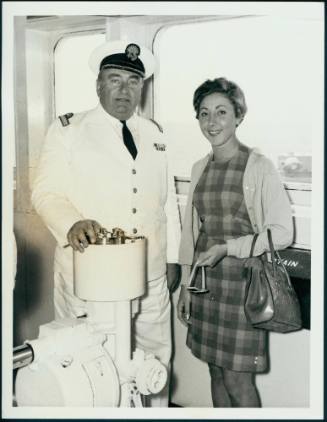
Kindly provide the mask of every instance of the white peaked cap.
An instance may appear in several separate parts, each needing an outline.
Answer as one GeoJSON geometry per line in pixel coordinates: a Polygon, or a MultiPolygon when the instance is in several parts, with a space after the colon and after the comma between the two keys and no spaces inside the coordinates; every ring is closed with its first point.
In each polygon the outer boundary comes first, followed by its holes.
{"type": "Polygon", "coordinates": [[[115,41],[110,41],[100,45],[91,54],[89,61],[89,65],[91,69],[95,74],[99,73],[101,63],[106,57],[110,63],[106,65],[106,67],[121,68],[123,69],[137,72],[137,67],[141,61],[144,67],[144,79],[149,78],[154,73],[155,67],[155,59],[151,51],[147,48],[138,44],[138,43],[128,40],[125,41],[117,40],[115,41]],[[130,59],[126,53],[126,48],[132,44],[139,52],[137,59],[134,58],[130,59]],[[118,62],[115,62],[115,57],[117,57],[118,62]],[[122,55],[112,57],[114,55],[122,55]]]}

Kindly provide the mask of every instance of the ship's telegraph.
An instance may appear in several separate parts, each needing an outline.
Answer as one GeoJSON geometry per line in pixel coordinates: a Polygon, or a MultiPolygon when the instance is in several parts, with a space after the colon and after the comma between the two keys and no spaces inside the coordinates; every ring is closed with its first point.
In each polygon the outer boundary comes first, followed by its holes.
{"type": "Polygon", "coordinates": [[[121,228],[114,228],[111,232],[102,227],[97,236],[96,242],[85,249],[84,253],[74,252],[74,291],[76,296],[85,301],[87,312],[85,318],[58,319],[40,327],[38,340],[26,340],[24,346],[14,349],[14,367],[19,368],[16,379],[16,397],[18,406],[83,406],[138,407],[142,405],[141,395],[156,394],[163,389],[167,381],[167,371],[164,365],[149,351],[137,349],[132,353],[131,346],[131,333],[132,306],[140,296],[144,295],[146,287],[146,238],[142,236],[128,236],[121,228]]]}
{"type": "Polygon", "coordinates": [[[73,252],[74,265],[74,294],[81,299],[88,301],[97,301],[102,302],[123,301],[136,299],[145,293],[146,283],[146,238],[143,236],[133,236],[127,235],[125,231],[120,228],[113,228],[111,232],[105,228],[101,228],[97,235],[95,243],[88,246],[83,253],[76,251],[73,252]]]}

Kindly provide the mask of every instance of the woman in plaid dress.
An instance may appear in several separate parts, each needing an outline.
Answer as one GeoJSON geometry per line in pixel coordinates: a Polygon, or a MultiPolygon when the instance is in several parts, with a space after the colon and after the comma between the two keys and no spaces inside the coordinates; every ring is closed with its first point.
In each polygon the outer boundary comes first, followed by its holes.
{"type": "MultiPolygon", "coordinates": [[[[260,401],[254,382],[255,373],[264,371],[267,367],[267,344],[266,331],[254,328],[247,320],[244,311],[245,280],[243,276],[243,261],[249,256],[253,233],[259,233],[253,255],[259,255],[268,250],[266,228],[270,227],[277,249],[286,248],[292,241],[293,235],[291,211],[290,205],[277,173],[270,161],[239,142],[235,134],[236,129],[243,119],[247,109],[243,92],[236,84],[223,78],[205,81],[195,92],[193,103],[201,130],[212,146],[212,153],[195,164],[192,170],[191,185],[185,214],[180,251],[180,263],[182,267],[182,284],[178,305],[178,318],[188,326],[187,345],[196,357],[208,363],[211,380],[212,399],[214,407],[259,407],[260,401]],[[197,294],[187,291],[191,267],[195,264],[205,267],[207,292],[197,294]]],[[[198,271],[193,285],[200,289],[202,272],[198,271]]]]}

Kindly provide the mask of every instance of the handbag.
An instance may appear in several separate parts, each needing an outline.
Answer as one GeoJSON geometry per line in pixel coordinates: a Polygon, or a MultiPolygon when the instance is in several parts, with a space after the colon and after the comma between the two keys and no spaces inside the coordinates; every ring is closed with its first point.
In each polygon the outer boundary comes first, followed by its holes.
{"type": "Polygon", "coordinates": [[[299,330],[302,325],[300,307],[296,293],[292,285],[286,269],[278,253],[275,249],[273,243],[270,229],[267,229],[268,240],[271,257],[271,262],[268,261],[266,254],[257,257],[253,257],[253,253],[254,247],[258,234],[254,236],[251,247],[250,257],[245,263],[245,268],[247,271],[247,278],[246,283],[244,309],[246,317],[253,327],[283,333],[299,330]]]}

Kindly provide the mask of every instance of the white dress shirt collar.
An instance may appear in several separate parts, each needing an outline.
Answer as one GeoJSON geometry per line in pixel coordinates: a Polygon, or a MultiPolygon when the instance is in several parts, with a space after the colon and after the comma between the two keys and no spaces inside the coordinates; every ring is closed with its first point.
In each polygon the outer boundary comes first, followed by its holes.
{"type": "MultiPolygon", "coordinates": [[[[107,112],[103,107],[101,103],[99,103],[98,108],[99,112],[105,117],[116,130],[119,134],[122,139],[122,124],[120,120],[114,117],[107,112]]],[[[126,119],[126,123],[132,134],[135,142],[136,146],[138,146],[139,142],[137,119],[137,115],[135,112],[127,121],[126,119]]]]}

